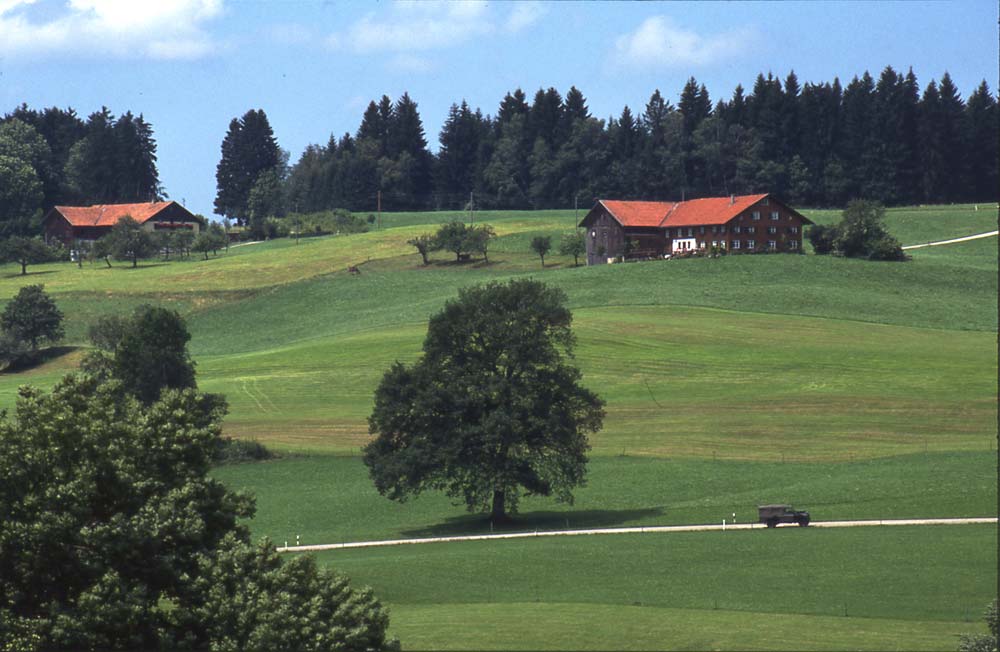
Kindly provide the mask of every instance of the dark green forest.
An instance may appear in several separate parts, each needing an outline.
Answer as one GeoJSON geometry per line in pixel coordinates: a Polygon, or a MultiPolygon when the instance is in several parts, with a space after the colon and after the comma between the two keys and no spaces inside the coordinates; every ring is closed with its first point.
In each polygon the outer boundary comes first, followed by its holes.
{"type": "MultiPolygon", "coordinates": [[[[432,153],[416,102],[406,93],[395,101],[386,95],[368,104],[355,134],[332,135],[325,145],[310,144],[291,166],[262,109],[233,119],[221,143],[215,212],[244,223],[254,219],[343,208],[355,211],[483,208],[518,209],[588,206],[598,197],[668,200],[770,191],[799,206],[839,207],[858,197],[892,205],[996,200],[998,185],[998,103],[985,80],[964,99],[947,72],[921,88],[912,69],[904,75],[887,66],[876,79],[867,72],[843,86],[840,81],[801,84],[793,71],[783,79],[760,73],[749,91],[738,85],[727,98],[713,101],[707,88],[693,77],[681,88],[676,106],[657,89],[642,108],[623,107],[619,115],[601,119],[592,115],[583,92],[572,86],[563,97],[555,88],[539,89],[530,100],[520,88],[505,95],[492,115],[463,101],[452,105],[438,135],[439,151],[432,153]]],[[[128,111],[116,118],[106,107],[82,120],[72,109],[33,110],[24,104],[0,119],[0,236],[37,233],[39,218],[51,205],[146,201],[163,196],[156,164],[156,145],[152,125],[128,111]]]]}
{"type": "Polygon", "coordinates": [[[160,198],[163,194],[156,165],[156,145],[151,124],[128,111],[116,118],[106,107],[83,120],[71,109],[49,108],[37,111],[23,104],[0,120],[0,236],[37,234],[42,213],[57,204],[80,205],[150,201],[160,198]]]}
{"type": "Polygon", "coordinates": [[[293,166],[276,174],[283,179],[280,196],[274,178],[269,178],[268,206],[303,213],[342,207],[360,211],[412,209],[494,208],[515,209],[589,206],[596,197],[667,200],[772,191],[795,205],[840,207],[857,197],[892,205],[996,200],[998,184],[998,105],[985,80],[964,101],[948,73],[927,83],[922,92],[912,69],[904,75],[887,66],[876,79],[866,72],[843,87],[839,81],[800,84],[793,71],[782,80],[760,74],[749,92],[739,85],[728,98],[713,102],[705,86],[692,77],[682,88],[676,106],[657,89],[638,112],[626,105],[618,116],[602,120],[592,116],[582,91],[572,86],[563,97],[556,89],[538,90],[530,102],[521,89],[507,93],[492,116],[465,103],[453,104],[439,134],[439,151],[431,154],[415,102],[406,93],[395,102],[387,96],[368,104],[356,133],[330,138],[326,145],[309,145],[293,166]]]}

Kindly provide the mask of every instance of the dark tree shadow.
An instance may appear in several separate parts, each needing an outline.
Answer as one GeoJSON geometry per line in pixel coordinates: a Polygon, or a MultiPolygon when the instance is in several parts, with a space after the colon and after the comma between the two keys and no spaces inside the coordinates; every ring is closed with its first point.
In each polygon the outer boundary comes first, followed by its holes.
{"type": "Polygon", "coordinates": [[[589,510],[537,511],[520,513],[512,516],[506,523],[492,525],[488,514],[467,514],[446,519],[445,522],[421,528],[404,530],[400,533],[409,538],[416,538],[488,533],[493,532],[518,532],[572,530],[621,526],[664,515],[662,506],[649,508],[618,510],[589,510]]]}
{"type": "Polygon", "coordinates": [[[33,276],[52,274],[56,272],[53,270],[30,271],[30,267],[26,274],[21,274],[19,271],[15,273],[6,275],[3,277],[8,279],[15,278],[25,278],[33,276]]]}
{"type": "Polygon", "coordinates": [[[30,370],[48,362],[82,349],[84,347],[68,346],[54,346],[41,349],[31,356],[17,361],[3,369],[1,373],[15,373],[30,370]]]}

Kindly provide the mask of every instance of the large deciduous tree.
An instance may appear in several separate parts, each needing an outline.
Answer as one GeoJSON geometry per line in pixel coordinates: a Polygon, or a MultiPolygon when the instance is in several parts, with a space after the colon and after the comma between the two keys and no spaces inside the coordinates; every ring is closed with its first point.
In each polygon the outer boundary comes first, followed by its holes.
{"type": "Polygon", "coordinates": [[[464,501],[470,511],[489,511],[495,523],[516,512],[521,495],[554,496],[558,501],[573,502],[572,489],[583,484],[589,446],[587,435],[600,429],[604,417],[603,400],[580,384],[581,373],[568,362],[575,342],[563,291],[529,279],[465,288],[430,320],[421,358],[411,366],[396,362],[385,374],[375,394],[375,407],[369,419],[370,432],[376,437],[364,448],[364,460],[379,493],[399,502],[428,489],[442,490],[452,497],[464,501]]]}
{"type": "Polygon", "coordinates": [[[254,514],[252,497],[233,493],[208,473],[218,443],[225,402],[192,390],[168,391],[149,407],[120,392],[116,383],[85,375],[65,377],[50,394],[27,386],[20,390],[14,417],[0,415],[0,617],[0,647],[11,650],[149,649],[218,650],[380,650],[399,647],[385,638],[388,616],[370,591],[352,589],[343,578],[302,559],[283,565],[269,541],[252,546],[244,519],[254,514]]]}

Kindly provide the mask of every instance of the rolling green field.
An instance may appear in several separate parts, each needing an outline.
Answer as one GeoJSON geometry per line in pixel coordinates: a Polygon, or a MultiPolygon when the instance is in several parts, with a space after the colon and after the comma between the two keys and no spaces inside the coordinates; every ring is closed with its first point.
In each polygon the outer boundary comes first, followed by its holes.
{"type": "MultiPolygon", "coordinates": [[[[217,468],[218,478],[258,495],[254,532],[275,539],[318,543],[486,531],[488,524],[439,495],[427,494],[400,506],[377,496],[359,459],[374,388],[389,363],[418,356],[428,318],[464,285],[527,275],[564,288],[573,311],[577,361],[587,385],[608,401],[605,428],[593,438],[588,480],[571,507],[536,498],[525,500],[515,530],[721,522],[752,520],[757,503],[786,501],[806,506],[816,519],[988,516],[997,514],[997,239],[914,250],[908,264],[879,263],[806,255],[761,255],[574,268],[570,257],[549,256],[544,270],[527,245],[535,234],[558,236],[573,229],[574,211],[476,213],[499,233],[486,262],[458,265],[440,251],[426,268],[406,241],[461,213],[384,214],[381,231],[350,236],[276,241],[233,248],[216,259],[153,263],[140,267],[56,264],[33,266],[25,278],[14,265],[0,267],[0,297],[10,297],[25,283],[44,283],[66,314],[69,345],[85,346],[87,328],[99,317],[149,302],[173,307],[188,319],[200,387],[228,397],[227,435],[258,439],[283,455],[274,461],[217,468]]],[[[979,613],[996,589],[996,528],[964,526],[847,531],[819,530],[627,537],[618,536],[330,552],[320,558],[372,587],[392,606],[392,628],[407,649],[954,649],[956,632],[980,630],[979,613]]],[[[996,208],[953,206],[888,210],[887,228],[906,245],[996,229],[996,208]]],[[[70,352],[23,373],[0,375],[0,407],[11,407],[19,384],[49,385],[77,364],[82,350],[70,352]]],[[[836,211],[803,211],[816,222],[836,221],[836,211]]]]}

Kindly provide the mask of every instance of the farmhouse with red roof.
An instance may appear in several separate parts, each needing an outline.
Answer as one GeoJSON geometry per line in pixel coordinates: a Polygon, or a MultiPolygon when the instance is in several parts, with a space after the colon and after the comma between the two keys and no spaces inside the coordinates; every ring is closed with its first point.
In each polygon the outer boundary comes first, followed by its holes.
{"type": "Polygon", "coordinates": [[[121,218],[128,216],[140,223],[146,230],[155,231],[186,229],[198,233],[201,226],[199,219],[184,207],[174,201],[125,204],[105,204],[86,207],[56,206],[47,213],[42,223],[47,241],[59,240],[68,245],[77,240],[93,241],[108,233],[121,218]]]}
{"type": "Polygon", "coordinates": [[[579,224],[586,229],[587,265],[606,263],[621,259],[648,259],[715,249],[736,252],[779,251],[786,252],[801,252],[803,227],[812,222],[770,194],[696,199],[679,202],[662,202],[599,200],[579,224]]]}

